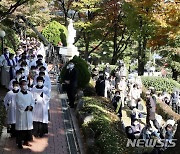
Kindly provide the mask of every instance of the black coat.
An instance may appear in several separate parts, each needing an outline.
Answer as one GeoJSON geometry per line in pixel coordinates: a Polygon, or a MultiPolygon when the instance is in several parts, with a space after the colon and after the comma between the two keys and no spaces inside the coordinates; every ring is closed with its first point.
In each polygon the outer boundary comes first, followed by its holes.
{"type": "Polygon", "coordinates": [[[96,87],[95,85],[96,92],[98,96],[103,96],[104,98],[105,88],[105,82],[104,78],[103,80],[99,78],[96,82],[96,87]]]}
{"type": "Polygon", "coordinates": [[[65,80],[69,81],[71,83],[67,84],[67,88],[77,88],[78,84],[77,86],[78,81],[77,76],[77,72],[75,68],[71,69],[73,70],[68,69],[66,72],[65,76],[65,80]]]}
{"type": "Polygon", "coordinates": [[[150,120],[155,120],[156,106],[155,100],[154,100],[152,96],[149,97],[151,98],[148,98],[146,102],[147,106],[147,118],[150,120]]]}

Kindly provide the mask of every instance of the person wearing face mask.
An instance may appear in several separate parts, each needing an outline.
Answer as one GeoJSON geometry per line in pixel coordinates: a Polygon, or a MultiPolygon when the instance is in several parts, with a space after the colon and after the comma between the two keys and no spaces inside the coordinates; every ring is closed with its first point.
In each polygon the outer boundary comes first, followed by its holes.
{"type": "Polygon", "coordinates": [[[77,88],[77,81],[78,83],[77,78],[77,72],[75,68],[75,66],[73,62],[70,62],[69,65],[69,70],[68,68],[67,73],[65,77],[66,77],[65,80],[67,90],[66,88],[66,90],[69,101],[69,104],[70,108],[74,108],[75,97],[77,88]]]}
{"type": "Polygon", "coordinates": [[[96,80],[96,85],[95,86],[96,92],[98,96],[103,96],[104,98],[105,90],[105,80],[104,75],[102,71],[99,72],[99,77],[97,81],[96,80]]]}
{"type": "Polygon", "coordinates": [[[20,80],[26,80],[27,82],[27,76],[25,76],[25,72],[24,68],[20,68],[19,71],[21,72],[21,76],[20,80]]]}
{"type": "Polygon", "coordinates": [[[3,64],[1,75],[1,84],[4,85],[8,90],[8,86],[11,79],[12,80],[14,78],[14,74],[15,62],[13,61],[13,57],[14,55],[13,54],[9,54],[9,59],[6,54],[6,59],[4,60],[2,64],[3,64]]]}
{"type": "Polygon", "coordinates": [[[7,132],[10,133],[11,137],[15,137],[16,133],[15,129],[16,119],[16,96],[19,91],[19,83],[17,81],[13,81],[13,89],[8,92],[7,93],[5,97],[4,98],[4,104],[7,111],[7,122],[8,126],[7,128],[7,132]]]}
{"type": "Polygon", "coordinates": [[[47,64],[44,62],[43,57],[42,55],[38,54],[37,57],[38,60],[35,62],[41,62],[45,68],[47,68],[47,64]]]}
{"type": "Polygon", "coordinates": [[[33,127],[34,125],[33,133],[35,137],[41,137],[45,134],[48,133],[48,112],[49,102],[50,98],[48,88],[44,86],[44,81],[43,77],[37,77],[37,85],[33,87],[31,93],[32,91],[33,97],[35,100],[35,104],[33,112],[33,127]]]}
{"type": "Polygon", "coordinates": [[[45,72],[45,74],[48,78],[49,76],[48,72],[46,68],[47,67],[42,66],[39,68],[39,72],[45,72]]]}
{"type": "Polygon", "coordinates": [[[138,139],[140,137],[141,133],[141,126],[139,122],[138,123],[138,119],[135,119],[131,126],[130,125],[132,132],[129,134],[127,135],[132,137],[130,138],[132,139],[136,139],[134,138],[138,139]]]}
{"type": "Polygon", "coordinates": [[[27,66],[27,62],[22,62],[21,64],[21,68],[25,69],[24,70],[24,76],[26,76],[26,78],[29,74],[29,68],[27,66]]]}
{"type": "Polygon", "coordinates": [[[16,53],[16,57],[15,55],[14,60],[16,64],[16,66],[20,58],[20,50],[17,50],[16,53]]]}
{"type": "Polygon", "coordinates": [[[114,109],[117,114],[121,119],[122,115],[122,104],[120,95],[120,91],[116,91],[114,96],[112,100],[112,103],[114,107],[114,109]]]}
{"type": "Polygon", "coordinates": [[[130,90],[130,95],[131,99],[130,97],[131,101],[130,107],[131,109],[136,108],[137,104],[137,101],[140,97],[140,92],[137,87],[139,86],[136,84],[134,84],[132,88],[130,90]]]}
{"type": "Polygon", "coordinates": [[[9,58],[9,52],[8,48],[4,48],[4,52],[0,57],[0,66],[3,66],[3,62],[4,60],[8,60],[9,58]]]}
{"type": "Polygon", "coordinates": [[[35,76],[37,76],[39,73],[39,71],[38,71],[36,66],[31,66],[29,74],[34,80],[35,76]]]}
{"type": "MultiPolygon", "coordinates": [[[[39,72],[39,76],[40,76],[43,77],[44,81],[44,86],[48,88],[50,94],[51,90],[51,81],[49,77],[45,75],[45,72],[39,72]]],[[[36,78],[38,77],[37,75],[34,80],[35,81],[34,84],[35,86],[37,84],[36,80],[37,82],[36,78]]]]}
{"type": "Polygon", "coordinates": [[[16,77],[10,81],[8,89],[11,90],[13,89],[13,82],[15,81],[20,82],[21,77],[21,73],[18,69],[16,72],[16,77]]]}
{"type": "Polygon", "coordinates": [[[9,73],[10,75],[10,80],[12,80],[15,76],[15,71],[16,63],[14,59],[14,54],[10,54],[9,57],[9,59],[10,63],[8,64],[10,67],[9,73]]]}
{"type": "Polygon", "coordinates": [[[33,53],[32,55],[30,55],[29,65],[28,65],[30,70],[31,66],[35,66],[36,65],[36,61],[35,56],[33,53]]]}
{"type": "Polygon", "coordinates": [[[35,101],[31,92],[29,91],[28,90],[27,82],[26,80],[22,80],[20,83],[20,88],[21,88],[20,92],[16,95],[16,126],[15,126],[17,134],[16,139],[18,146],[18,148],[22,149],[23,148],[22,144],[23,140],[25,142],[23,144],[27,146],[32,146],[27,142],[32,140],[33,121],[33,114],[32,112],[34,107],[35,101]]]}

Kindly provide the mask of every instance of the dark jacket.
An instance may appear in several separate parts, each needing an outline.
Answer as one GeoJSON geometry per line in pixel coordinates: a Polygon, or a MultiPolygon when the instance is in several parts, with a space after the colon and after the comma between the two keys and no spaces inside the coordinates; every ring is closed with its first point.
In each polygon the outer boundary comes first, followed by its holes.
{"type": "Polygon", "coordinates": [[[151,95],[147,100],[146,102],[147,110],[147,116],[148,120],[155,120],[156,105],[156,104],[153,98],[152,97],[151,95]]]}
{"type": "Polygon", "coordinates": [[[95,85],[96,92],[98,96],[103,96],[104,98],[105,86],[105,80],[101,78],[97,78],[99,79],[96,81],[96,87],[95,85]]]}
{"type": "Polygon", "coordinates": [[[66,72],[65,76],[65,80],[67,80],[71,83],[67,84],[67,88],[77,88],[78,82],[77,76],[77,72],[75,68],[71,69],[73,70],[68,69],[66,72]]]}

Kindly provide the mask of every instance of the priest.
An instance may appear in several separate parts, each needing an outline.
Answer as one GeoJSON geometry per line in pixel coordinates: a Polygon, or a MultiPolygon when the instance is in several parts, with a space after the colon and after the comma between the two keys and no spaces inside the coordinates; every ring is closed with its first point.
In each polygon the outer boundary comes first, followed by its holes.
{"type": "Polygon", "coordinates": [[[16,126],[17,140],[18,148],[22,149],[23,148],[22,143],[24,140],[24,145],[28,146],[32,146],[27,142],[31,140],[32,140],[32,136],[33,122],[33,116],[32,112],[34,107],[34,104],[35,102],[33,98],[32,93],[27,90],[28,89],[27,82],[26,80],[22,80],[20,83],[20,87],[21,89],[19,93],[17,94],[16,101],[16,126]]]}

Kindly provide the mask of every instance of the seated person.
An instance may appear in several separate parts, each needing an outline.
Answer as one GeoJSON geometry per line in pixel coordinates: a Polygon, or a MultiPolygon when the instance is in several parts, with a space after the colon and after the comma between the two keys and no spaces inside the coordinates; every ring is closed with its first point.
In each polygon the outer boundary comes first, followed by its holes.
{"type": "Polygon", "coordinates": [[[126,133],[128,138],[133,140],[134,139],[136,138],[137,140],[140,136],[141,132],[141,126],[139,122],[138,123],[138,119],[135,119],[135,120],[131,126],[126,127],[126,133]]]}
{"type": "Polygon", "coordinates": [[[133,124],[135,120],[141,118],[142,116],[142,114],[135,108],[134,108],[131,113],[130,115],[131,117],[131,124],[133,124]]]}

